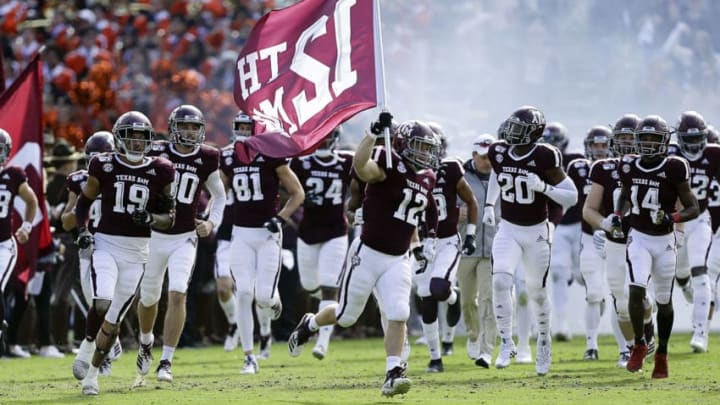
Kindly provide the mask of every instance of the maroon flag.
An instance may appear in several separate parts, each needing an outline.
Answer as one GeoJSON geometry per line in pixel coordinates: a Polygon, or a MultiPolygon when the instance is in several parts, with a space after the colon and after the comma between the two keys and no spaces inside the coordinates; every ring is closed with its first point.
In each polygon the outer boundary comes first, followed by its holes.
{"type": "Polygon", "coordinates": [[[375,22],[373,0],[305,0],[283,9],[272,11],[261,18],[254,27],[236,62],[234,97],[239,108],[253,117],[256,122],[256,136],[236,145],[237,154],[245,161],[257,152],[272,157],[287,157],[300,155],[315,148],[332,129],[359,112],[376,106],[379,101],[378,91],[380,54],[376,49],[377,36],[374,29],[375,22]]]}
{"type": "MultiPolygon", "coordinates": [[[[26,282],[30,272],[34,272],[39,254],[49,253],[52,245],[52,241],[46,208],[43,186],[42,158],[43,154],[42,95],[42,65],[37,53],[20,75],[0,97],[0,127],[6,130],[12,137],[12,150],[8,164],[24,168],[29,186],[33,189],[38,198],[39,208],[33,222],[33,229],[28,242],[19,249],[15,272],[20,273],[20,279],[26,282]]],[[[13,216],[13,223],[16,228],[23,222],[19,214],[24,215],[25,207],[23,200],[16,198],[13,216]]]]}

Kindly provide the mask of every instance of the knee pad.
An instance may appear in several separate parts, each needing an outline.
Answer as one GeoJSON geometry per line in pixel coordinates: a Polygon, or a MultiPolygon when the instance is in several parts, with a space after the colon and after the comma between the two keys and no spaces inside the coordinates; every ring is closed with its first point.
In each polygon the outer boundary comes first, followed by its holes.
{"type": "Polygon", "coordinates": [[[424,297],[422,299],[421,306],[420,306],[423,323],[430,324],[436,321],[438,316],[438,301],[432,297],[424,297]]]}
{"type": "Polygon", "coordinates": [[[143,306],[149,307],[159,302],[162,294],[162,283],[158,284],[147,284],[143,281],[141,285],[140,297],[140,301],[143,306]]]}
{"type": "Polygon", "coordinates": [[[545,301],[547,300],[547,293],[546,289],[542,288],[530,288],[528,289],[528,293],[527,295],[529,300],[537,304],[541,304],[545,301]]]}
{"type": "Polygon", "coordinates": [[[450,295],[451,291],[451,284],[449,281],[442,278],[433,277],[430,282],[430,292],[433,298],[434,298],[438,301],[444,301],[448,299],[450,295]]]}
{"type": "Polygon", "coordinates": [[[340,308],[339,306],[336,310],[336,314],[337,320],[336,318],[337,325],[342,326],[340,327],[346,328],[351,326],[355,324],[359,316],[360,315],[352,315],[347,312],[348,311],[343,312],[338,318],[337,310],[341,309],[340,308]]]}
{"type": "Polygon", "coordinates": [[[624,294],[621,298],[613,295],[613,303],[616,314],[619,321],[626,322],[630,321],[630,317],[629,314],[627,297],[624,294]]]}
{"type": "Polygon", "coordinates": [[[586,285],[586,302],[591,303],[602,302],[604,297],[603,291],[600,285],[586,285]]]}
{"type": "Polygon", "coordinates": [[[512,289],[513,285],[513,278],[510,274],[504,273],[497,273],[493,275],[493,288],[494,292],[508,292],[512,289]]]}
{"type": "Polygon", "coordinates": [[[404,303],[399,303],[390,307],[386,309],[386,317],[388,321],[392,321],[405,322],[408,320],[410,313],[409,304],[406,300],[404,303]]]}

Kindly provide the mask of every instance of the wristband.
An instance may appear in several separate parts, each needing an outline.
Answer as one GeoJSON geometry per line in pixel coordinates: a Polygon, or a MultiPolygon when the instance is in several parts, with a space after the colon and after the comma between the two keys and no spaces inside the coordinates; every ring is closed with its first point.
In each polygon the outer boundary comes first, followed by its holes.
{"type": "Polygon", "coordinates": [[[679,212],[675,212],[670,215],[670,216],[673,222],[676,223],[680,222],[680,214],[679,212]]]}
{"type": "Polygon", "coordinates": [[[30,222],[26,221],[25,221],[21,224],[20,229],[29,234],[31,233],[32,229],[32,225],[30,222]]]}
{"type": "Polygon", "coordinates": [[[477,228],[475,224],[469,223],[466,227],[466,235],[468,235],[475,236],[477,228]]]}

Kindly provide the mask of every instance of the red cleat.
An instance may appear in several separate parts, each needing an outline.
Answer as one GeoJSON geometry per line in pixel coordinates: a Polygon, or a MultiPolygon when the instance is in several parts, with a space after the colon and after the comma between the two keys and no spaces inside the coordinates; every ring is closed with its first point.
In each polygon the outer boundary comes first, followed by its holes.
{"type": "Polygon", "coordinates": [[[668,378],[669,374],[668,369],[667,354],[662,354],[655,352],[655,364],[654,369],[652,374],[652,378],[668,378]]]}
{"type": "Polygon", "coordinates": [[[632,372],[636,372],[642,369],[644,359],[648,351],[648,346],[645,344],[635,344],[632,349],[631,355],[626,367],[628,371],[632,372]]]}

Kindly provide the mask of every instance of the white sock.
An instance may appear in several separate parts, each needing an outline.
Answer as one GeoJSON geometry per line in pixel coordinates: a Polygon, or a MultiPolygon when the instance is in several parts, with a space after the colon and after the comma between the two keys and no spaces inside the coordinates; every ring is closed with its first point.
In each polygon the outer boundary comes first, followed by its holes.
{"type": "Polygon", "coordinates": [[[139,337],[140,341],[141,344],[145,345],[149,345],[153,343],[154,341],[154,336],[152,332],[146,334],[141,332],[139,337]]]}
{"type": "Polygon", "coordinates": [[[598,350],[597,340],[600,318],[601,306],[601,302],[593,302],[591,303],[587,303],[585,314],[586,340],[586,348],[598,350]]]}
{"type": "Polygon", "coordinates": [[[265,336],[269,336],[271,333],[271,323],[272,309],[268,307],[269,308],[265,308],[255,305],[256,312],[258,320],[259,328],[260,335],[265,336]]]}
{"type": "Polygon", "coordinates": [[[442,343],[452,343],[454,340],[455,328],[448,325],[447,318],[447,310],[449,305],[447,301],[441,302],[438,303],[439,307],[438,312],[438,318],[439,332],[441,339],[442,343]]]}
{"type": "Polygon", "coordinates": [[[310,331],[314,332],[319,330],[321,328],[320,327],[317,322],[316,317],[317,316],[312,316],[309,321],[308,324],[310,331]]]}
{"type": "Polygon", "coordinates": [[[614,309],[610,313],[611,318],[610,320],[613,331],[614,336],[617,344],[619,353],[626,352],[627,350],[626,342],[624,336],[620,327],[618,317],[617,319],[617,314],[614,309]]]}
{"type": "Polygon", "coordinates": [[[172,363],[174,353],[175,351],[175,347],[167,346],[168,345],[163,345],[161,360],[167,360],[172,363]]]}
{"type": "MultiPolygon", "coordinates": [[[[334,325],[328,325],[320,327],[317,341],[317,345],[320,345],[327,349],[331,335],[333,331],[334,325]]],[[[330,305],[337,304],[337,301],[331,300],[321,300],[319,304],[319,311],[330,305]]]]}
{"type": "Polygon", "coordinates": [[[236,314],[236,310],[237,300],[234,293],[229,300],[224,302],[218,298],[218,301],[226,317],[229,324],[233,324],[237,323],[236,314]]]}
{"type": "Polygon", "coordinates": [[[493,302],[494,312],[496,320],[498,333],[502,345],[512,344],[512,326],[513,304],[510,288],[506,290],[501,291],[493,290],[493,302]]]}
{"type": "Polygon", "coordinates": [[[564,279],[560,280],[553,280],[553,308],[555,312],[556,324],[557,328],[556,332],[561,333],[568,333],[567,319],[568,301],[568,292],[569,288],[567,280],[564,279]]]}
{"type": "Polygon", "coordinates": [[[99,371],[98,367],[96,367],[91,364],[90,363],[85,379],[92,378],[97,378],[99,371]]]}
{"type": "Polygon", "coordinates": [[[80,347],[76,356],[77,359],[89,362],[89,361],[94,353],[96,346],[95,341],[90,341],[86,339],[83,339],[80,345],[80,347]]]}
{"type": "Polygon", "coordinates": [[[437,320],[435,322],[428,324],[423,322],[422,325],[423,332],[426,339],[431,361],[432,360],[436,360],[441,358],[440,344],[439,331],[439,324],[437,320]]]}
{"type": "Polygon", "coordinates": [[[387,356],[386,359],[386,371],[389,371],[398,366],[400,366],[401,362],[402,362],[401,357],[397,356],[387,356]]]}
{"type": "Polygon", "coordinates": [[[253,330],[254,326],[253,321],[252,304],[253,298],[251,294],[237,294],[238,303],[238,327],[240,331],[240,341],[244,352],[252,351],[254,346],[253,337],[253,330]]]}
{"type": "Polygon", "coordinates": [[[546,290],[543,289],[533,294],[529,292],[531,297],[536,297],[531,302],[531,308],[534,312],[534,316],[536,321],[537,327],[538,341],[547,337],[550,335],[550,318],[551,306],[546,294],[546,290]]]}
{"type": "Polygon", "coordinates": [[[696,331],[707,332],[707,319],[709,311],[709,306],[711,299],[711,295],[710,280],[708,274],[703,274],[699,276],[692,277],[693,295],[693,325],[696,331]]]}
{"type": "Polygon", "coordinates": [[[528,304],[522,305],[517,303],[517,322],[516,320],[518,343],[518,347],[525,347],[529,348],[532,323],[532,319],[529,308],[528,304]]]}

